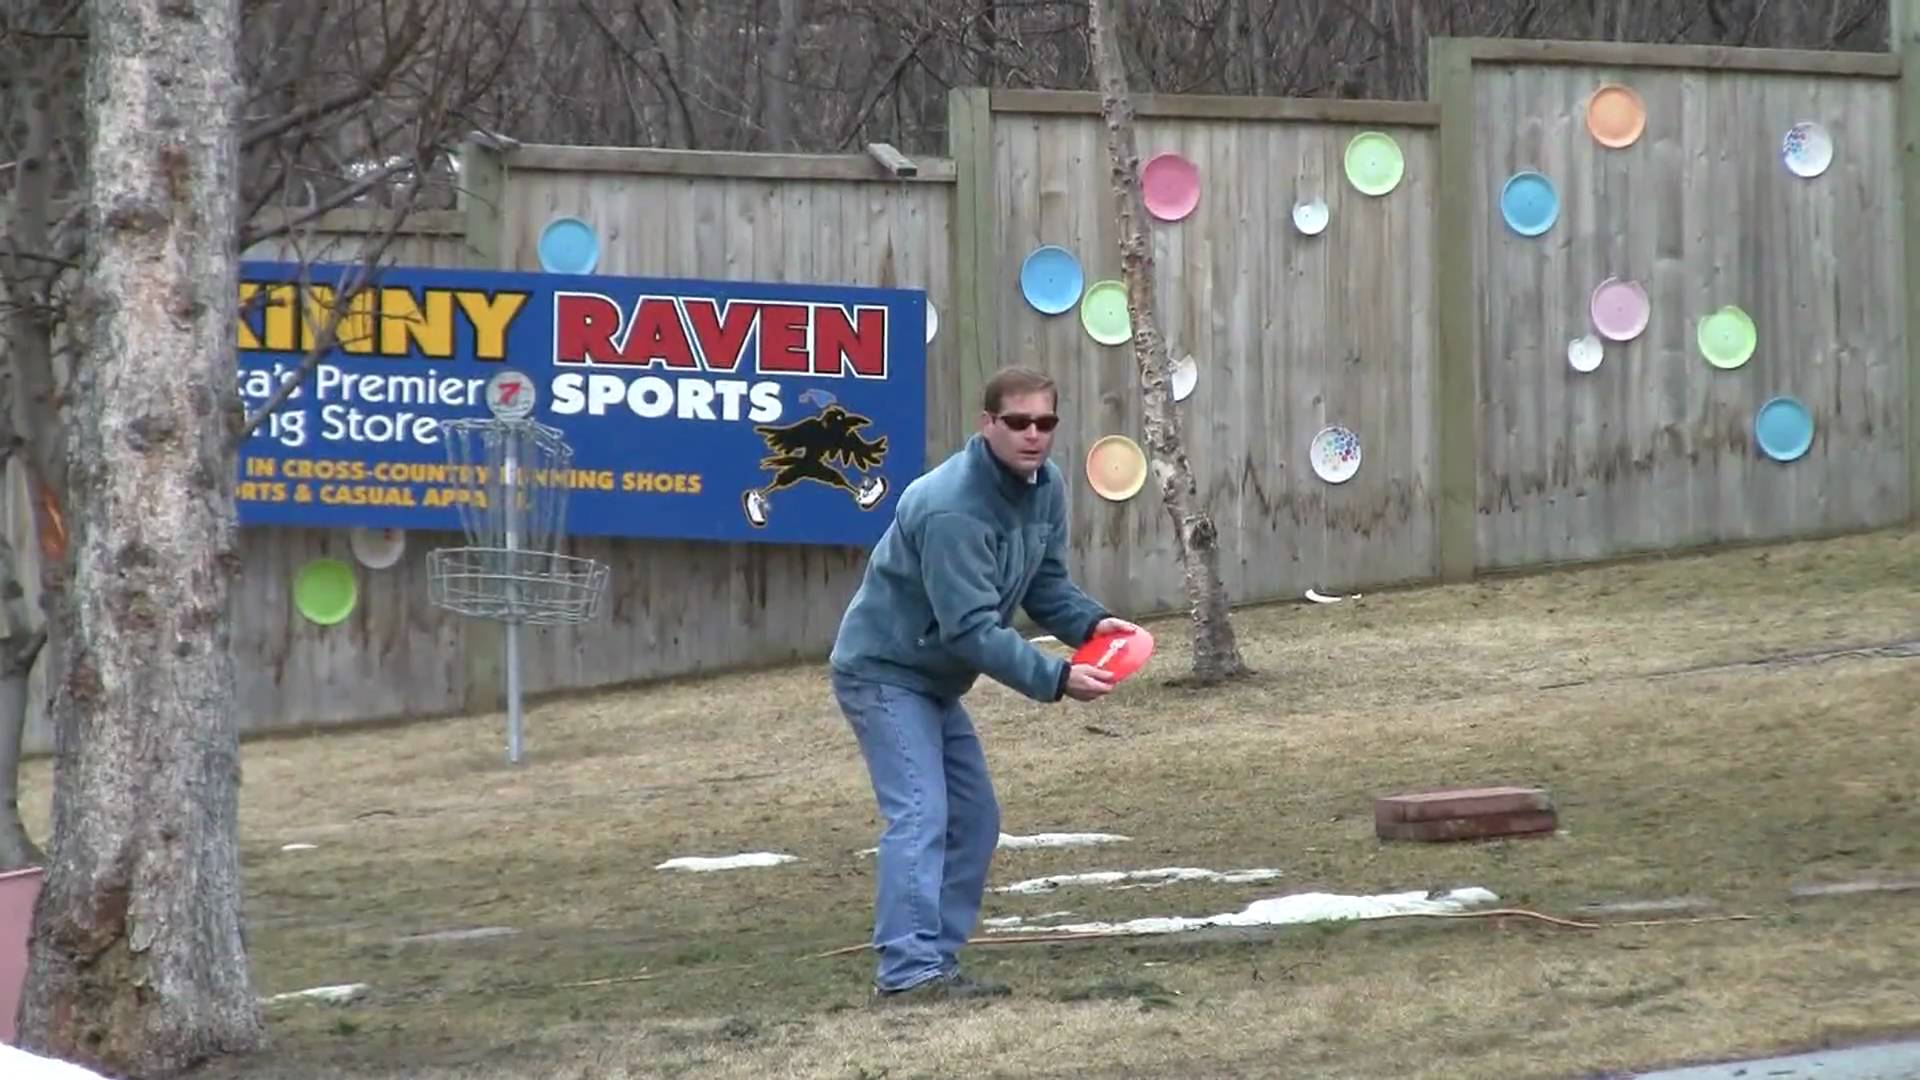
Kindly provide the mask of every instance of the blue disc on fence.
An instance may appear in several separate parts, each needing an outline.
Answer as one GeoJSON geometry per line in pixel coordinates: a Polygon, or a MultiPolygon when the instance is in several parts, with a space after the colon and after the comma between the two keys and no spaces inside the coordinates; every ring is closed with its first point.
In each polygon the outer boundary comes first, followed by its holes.
{"type": "Polygon", "coordinates": [[[1754,423],[1755,439],[1763,453],[1777,461],[1792,461],[1804,455],[1810,447],[1813,437],[1814,426],[1812,417],[1805,405],[1792,397],[1780,396],[1767,401],[1757,412],[1754,423]]]}
{"type": "Polygon", "coordinates": [[[1538,236],[1548,231],[1557,220],[1558,206],[1557,193],[1550,179],[1538,172],[1529,170],[1515,173],[1504,185],[1500,199],[1501,211],[1509,227],[1522,236],[1538,236]]]}
{"type": "Polygon", "coordinates": [[[541,265],[547,272],[567,274],[590,274],[597,267],[598,241],[592,227],[580,219],[573,217],[559,217],[551,221],[543,231],[538,243],[538,255],[541,265]]]}
{"type": "Polygon", "coordinates": [[[1023,262],[1020,275],[1020,285],[1027,302],[1038,311],[1051,316],[1071,310],[1079,300],[1084,283],[1083,273],[1077,258],[1065,248],[1055,245],[1046,245],[1034,249],[1023,262]]]}

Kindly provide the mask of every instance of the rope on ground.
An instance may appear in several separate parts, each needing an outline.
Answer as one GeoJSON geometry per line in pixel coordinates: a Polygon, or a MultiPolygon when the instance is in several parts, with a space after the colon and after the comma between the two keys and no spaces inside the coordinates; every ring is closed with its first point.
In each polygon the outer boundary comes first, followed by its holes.
{"type": "Polygon", "coordinates": [[[752,962],[700,967],[678,968],[660,972],[652,972],[645,969],[637,973],[555,984],[554,988],[569,989],[598,987],[652,981],[664,977],[691,974],[705,974],[751,970],[763,967],[765,962],[752,962]]]}
{"type": "MultiPolygon", "coordinates": [[[[1747,914],[1668,919],[1592,922],[1567,919],[1516,907],[1467,912],[1401,912],[1359,921],[1373,921],[1390,918],[1486,918],[1515,917],[1535,920],[1570,929],[1593,930],[1623,927],[1648,927],[1752,920],[1758,916],[1747,914]]],[[[1137,939],[1156,935],[1138,934],[1115,930],[1088,932],[1048,932],[984,936],[970,939],[969,945],[1007,945],[1094,940],[1137,939]]],[[[556,988],[590,988],[644,982],[679,975],[748,970],[761,966],[764,961],[654,972],[643,970],[638,973],[557,984],[556,988]]],[[[808,955],[807,959],[823,959],[871,951],[871,943],[860,943],[808,955]]]]}
{"type": "MultiPolygon", "coordinates": [[[[1375,921],[1387,918],[1482,918],[1515,917],[1531,919],[1566,928],[1592,930],[1620,927],[1646,927],[1751,920],[1757,916],[1742,914],[1670,919],[1591,922],[1566,919],[1525,909],[1505,908],[1470,912],[1399,912],[1360,921],[1375,921]]],[[[1024,944],[1122,938],[1135,939],[1151,935],[1129,933],[1122,931],[1094,931],[993,935],[970,939],[968,945],[1024,944]]],[[[808,959],[822,959],[872,950],[872,945],[863,943],[834,949],[811,955],[808,959]]]]}

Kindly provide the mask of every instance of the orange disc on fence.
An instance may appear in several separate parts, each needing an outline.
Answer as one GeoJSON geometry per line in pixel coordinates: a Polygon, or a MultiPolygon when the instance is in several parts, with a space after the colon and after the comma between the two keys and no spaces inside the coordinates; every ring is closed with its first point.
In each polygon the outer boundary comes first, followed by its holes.
{"type": "Polygon", "coordinates": [[[1639,95],[1629,87],[1608,82],[1593,90],[1587,105],[1587,127],[1597,142],[1612,148],[1620,148],[1633,144],[1643,132],[1646,119],[1645,107],[1639,95]]]}
{"type": "Polygon", "coordinates": [[[1096,494],[1111,501],[1125,501],[1137,494],[1144,484],[1148,470],[1146,457],[1137,443],[1123,435],[1109,435],[1096,440],[1089,449],[1086,461],[1086,472],[1090,485],[1096,494]]]}

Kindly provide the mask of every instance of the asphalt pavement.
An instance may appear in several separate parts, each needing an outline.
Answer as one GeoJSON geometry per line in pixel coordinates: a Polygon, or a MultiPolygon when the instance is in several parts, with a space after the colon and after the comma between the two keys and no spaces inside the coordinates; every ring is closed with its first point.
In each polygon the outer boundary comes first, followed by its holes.
{"type": "Polygon", "coordinates": [[[1762,1059],[1695,1066],[1651,1072],[1628,1074],[1634,1080],[1920,1080],[1920,1038],[1900,1041],[1823,1050],[1762,1059]]]}

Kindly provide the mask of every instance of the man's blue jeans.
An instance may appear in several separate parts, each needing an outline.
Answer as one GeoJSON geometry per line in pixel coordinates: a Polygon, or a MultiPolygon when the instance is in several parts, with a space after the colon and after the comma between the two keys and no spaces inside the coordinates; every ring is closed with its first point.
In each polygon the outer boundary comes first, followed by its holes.
{"type": "Polygon", "coordinates": [[[999,809],[981,746],[967,712],[958,699],[938,699],[896,686],[856,679],[834,671],[831,681],[836,699],[853,730],[866,763],[880,813],[887,823],[878,845],[873,944],[879,955],[874,983],[883,990],[903,989],[954,970],[958,953],[975,928],[1000,827],[999,809]]]}

